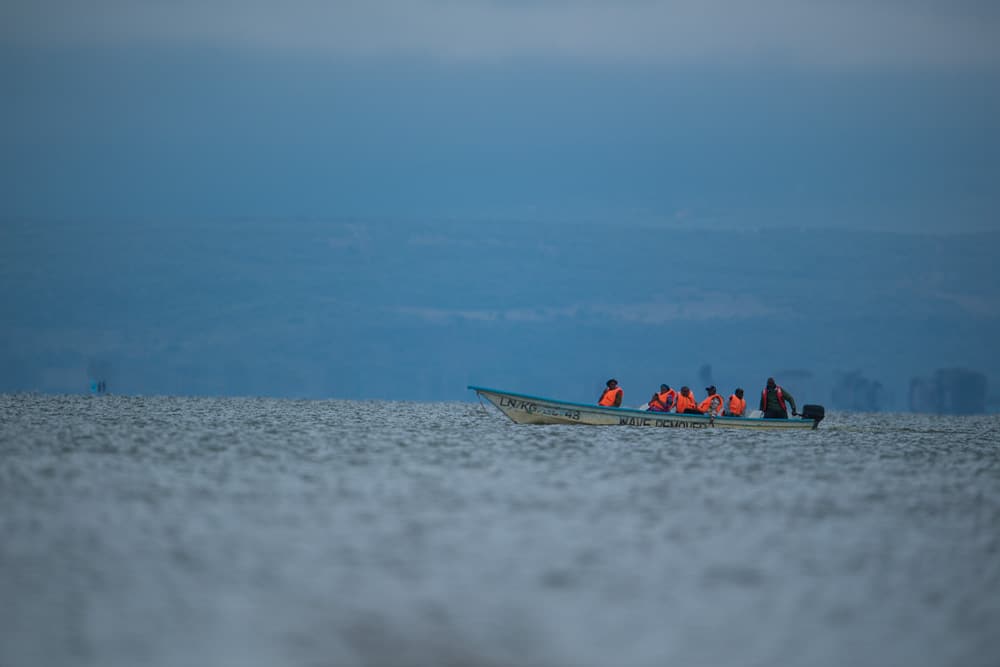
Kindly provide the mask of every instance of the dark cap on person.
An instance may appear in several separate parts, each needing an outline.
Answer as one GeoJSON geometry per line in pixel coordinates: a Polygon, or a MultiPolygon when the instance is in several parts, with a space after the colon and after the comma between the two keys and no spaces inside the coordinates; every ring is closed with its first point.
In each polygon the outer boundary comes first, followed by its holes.
{"type": "Polygon", "coordinates": [[[709,385],[711,386],[706,387],[706,391],[710,394],[715,394],[716,392],[716,387],[713,385],[709,385]]]}
{"type": "Polygon", "coordinates": [[[773,377],[769,377],[767,380],[767,383],[766,383],[768,387],[772,387],[777,386],[773,377]]]}

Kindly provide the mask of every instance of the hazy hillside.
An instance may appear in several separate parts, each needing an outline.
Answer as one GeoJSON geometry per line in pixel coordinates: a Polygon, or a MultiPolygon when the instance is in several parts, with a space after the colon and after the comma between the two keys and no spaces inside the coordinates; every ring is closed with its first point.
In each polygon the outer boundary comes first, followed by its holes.
{"type": "Polygon", "coordinates": [[[590,401],[608,376],[616,376],[626,389],[627,403],[638,404],[661,382],[692,385],[701,394],[705,372],[727,393],[738,383],[755,393],[768,375],[775,374],[804,401],[829,403],[832,386],[849,371],[882,384],[884,409],[905,409],[910,379],[946,366],[984,371],[994,392],[1000,381],[1000,360],[993,350],[1000,335],[1000,289],[993,269],[1000,234],[941,236],[762,229],[713,231],[710,224],[691,223],[689,228],[614,223],[582,225],[509,222],[246,220],[220,223],[47,222],[7,221],[0,229],[0,343],[0,390],[86,391],[90,373],[106,374],[111,392],[394,398],[426,400],[470,398],[465,384],[476,383],[590,401]]]}

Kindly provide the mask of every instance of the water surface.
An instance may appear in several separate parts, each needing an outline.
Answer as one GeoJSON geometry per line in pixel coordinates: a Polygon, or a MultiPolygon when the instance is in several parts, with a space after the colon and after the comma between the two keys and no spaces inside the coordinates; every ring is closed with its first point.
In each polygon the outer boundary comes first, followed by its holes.
{"type": "Polygon", "coordinates": [[[167,397],[0,395],[0,665],[338,665],[551,665],[555,666],[770,665],[995,665],[1000,663],[1000,451],[998,416],[957,418],[910,415],[830,415],[816,432],[782,433],[516,425],[477,403],[411,403],[167,397]]]}

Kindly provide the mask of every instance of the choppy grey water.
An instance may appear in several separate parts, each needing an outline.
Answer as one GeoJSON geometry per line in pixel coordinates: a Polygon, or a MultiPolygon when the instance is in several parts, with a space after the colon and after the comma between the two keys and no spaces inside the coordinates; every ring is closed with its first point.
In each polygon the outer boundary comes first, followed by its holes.
{"type": "Polygon", "coordinates": [[[0,395],[0,665],[24,665],[443,665],[659,666],[664,665],[997,665],[1000,659],[1000,418],[832,414],[817,432],[773,433],[515,425],[479,404],[271,400],[267,399],[0,395]]]}

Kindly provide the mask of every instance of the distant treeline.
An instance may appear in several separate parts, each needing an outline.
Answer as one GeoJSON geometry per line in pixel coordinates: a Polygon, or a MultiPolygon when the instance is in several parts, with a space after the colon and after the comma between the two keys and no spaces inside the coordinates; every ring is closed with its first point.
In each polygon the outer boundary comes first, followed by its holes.
{"type": "MultiPolygon", "coordinates": [[[[908,407],[911,412],[960,415],[985,413],[988,405],[988,382],[985,374],[965,369],[953,368],[935,370],[930,377],[913,377],[909,383],[908,407]]],[[[838,374],[831,396],[831,405],[840,410],[858,412],[876,412],[886,409],[887,401],[886,389],[882,382],[866,377],[861,370],[838,374]]]]}
{"type": "Polygon", "coordinates": [[[986,376],[982,373],[963,369],[937,369],[930,378],[919,377],[911,379],[909,394],[910,411],[960,415],[967,414],[980,414],[986,411],[988,385],[986,376]]]}

